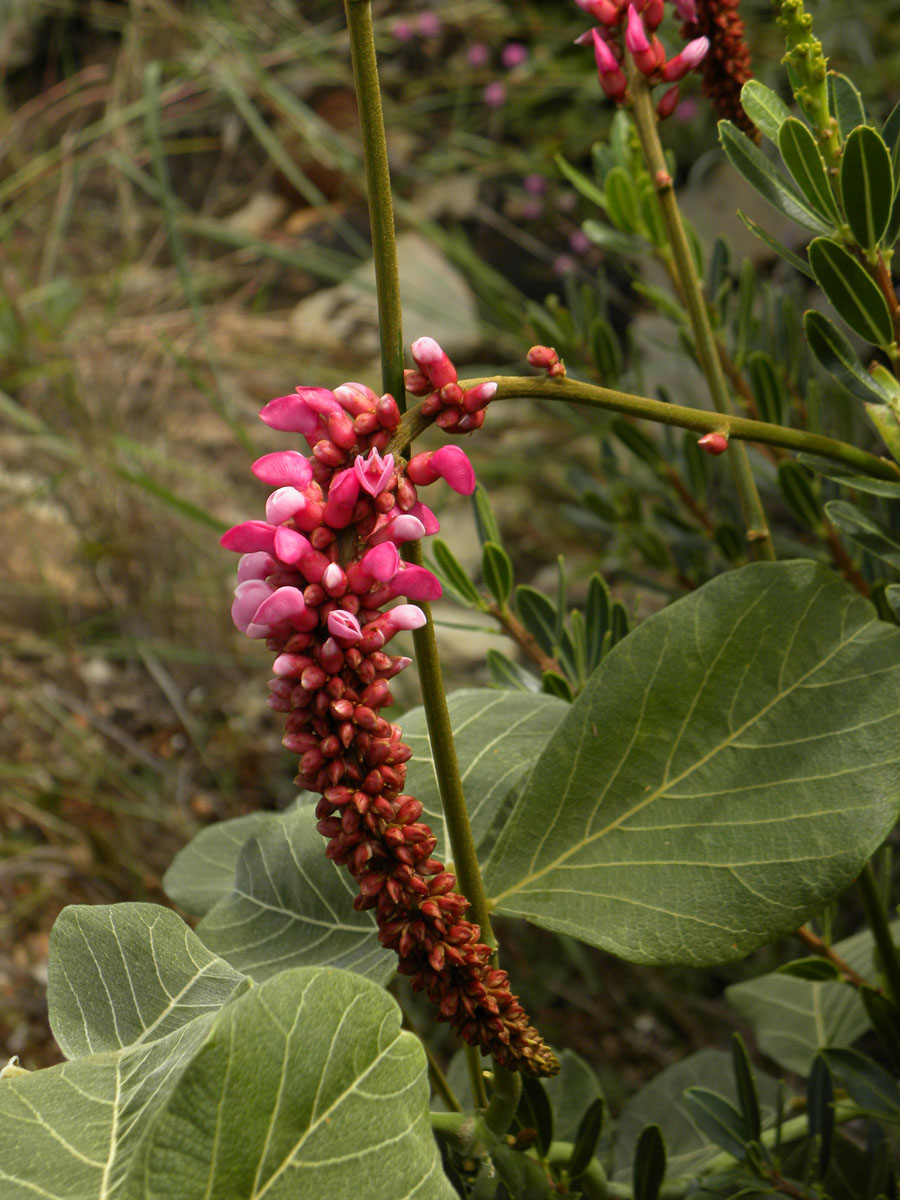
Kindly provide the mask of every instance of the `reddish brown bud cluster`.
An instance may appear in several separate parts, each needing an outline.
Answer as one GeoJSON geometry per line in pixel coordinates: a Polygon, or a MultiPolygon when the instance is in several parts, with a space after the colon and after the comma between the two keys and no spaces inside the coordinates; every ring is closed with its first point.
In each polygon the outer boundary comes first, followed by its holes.
{"type": "Polygon", "coordinates": [[[755,140],[759,141],[759,133],[739,102],[742,86],[752,77],[750,50],[745,40],[745,26],[738,12],[739,0],[696,0],[696,17],[682,25],[682,35],[686,38],[707,37],[710,48],[699,68],[703,79],[703,92],[710,98],[719,116],[731,120],[755,140]]]}
{"type": "Polygon", "coordinates": [[[545,369],[549,377],[565,377],[566,373],[565,365],[554,348],[538,345],[530,348],[526,356],[527,360],[533,367],[545,369]]]}

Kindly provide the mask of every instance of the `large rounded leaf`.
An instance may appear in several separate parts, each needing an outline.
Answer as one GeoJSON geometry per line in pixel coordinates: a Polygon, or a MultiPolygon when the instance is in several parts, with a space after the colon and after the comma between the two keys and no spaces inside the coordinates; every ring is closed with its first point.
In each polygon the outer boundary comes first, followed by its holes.
{"type": "Polygon", "coordinates": [[[277,813],[261,811],[217,823],[204,828],[185,846],[178,852],[163,878],[163,886],[168,896],[185,911],[200,916],[204,915],[231,890],[240,851],[248,839],[279,818],[277,813]]]}
{"type": "Polygon", "coordinates": [[[607,656],[548,743],[525,786],[486,868],[486,885],[498,912],[524,917],[636,961],[706,964],[732,959],[797,926],[850,882],[896,821],[900,795],[900,629],[878,621],[873,608],[827,570],[809,561],[751,565],[720,577],[648,620],[607,656]]]}

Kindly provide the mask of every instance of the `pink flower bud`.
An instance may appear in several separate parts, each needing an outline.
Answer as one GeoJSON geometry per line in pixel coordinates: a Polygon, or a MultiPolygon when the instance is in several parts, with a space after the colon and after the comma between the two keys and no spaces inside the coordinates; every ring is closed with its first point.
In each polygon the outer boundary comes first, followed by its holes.
{"type": "Polygon", "coordinates": [[[250,520],[242,523],[228,530],[220,539],[220,544],[223,548],[242,553],[264,551],[271,553],[274,549],[275,525],[257,520],[250,520]]]}
{"type": "Polygon", "coordinates": [[[429,380],[433,389],[439,389],[450,383],[455,383],[458,377],[456,370],[451,361],[436,341],[429,337],[421,337],[412,344],[411,351],[418,368],[429,380]]]}
{"type": "Polygon", "coordinates": [[[312,479],[312,468],[307,458],[297,451],[289,450],[266,454],[255,461],[251,468],[256,477],[273,487],[290,486],[300,489],[306,488],[312,479]]]}
{"type": "Polygon", "coordinates": [[[426,536],[430,536],[438,532],[440,528],[439,522],[433,511],[421,502],[417,501],[408,511],[410,515],[417,517],[422,523],[425,529],[426,536]]]}
{"type": "Polygon", "coordinates": [[[347,578],[345,573],[337,563],[332,562],[324,569],[321,579],[321,585],[329,595],[334,596],[343,595],[347,589],[347,578]]]}
{"type": "Polygon", "coordinates": [[[527,360],[531,366],[541,368],[547,368],[559,361],[557,352],[553,347],[537,345],[530,348],[526,356],[527,360]]]}
{"type": "Polygon", "coordinates": [[[369,539],[369,543],[373,546],[389,541],[396,545],[411,541],[418,540],[426,536],[425,526],[418,518],[406,513],[400,513],[375,532],[369,539]]]}
{"type": "Polygon", "coordinates": [[[327,621],[327,626],[330,633],[336,638],[353,641],[358,641],[362,636],[362,630],[356,616],[345,610],[337,609],[330,614],[327,621]]]}
{"type": "Polygon", "coordinates": [[[385,634],[385,641],[397,632],[403,630],[412,630],[422,627],[426,622],[425,613],[415,605],[409,604],[401,604],[390,610],[377,620],[381,629],[385,634]]]}
{"type": "Polygon", "coordinates": [[[465,411],[470,413],[479,411],[485,408],[490,401],[496,396],[498,385],[492,380],[467,389],[464,394],[462,405],[465,411]]]}
{"type": "Polygon", "coordinates": [[[392,454],[387,454],[383,460],[378,450],[374,446],[365,460],[360,454],[356,457],[353,469],[360,484],[373,497],[382,492],[389,482],[394,469],[394,460],[392,454]]]}
{"type": "Polygon", "coordinates": [[[709,433],[699,438],[697,444],[708,453],[714,455],[719,455],[725,452],[728,447],[728,436],[720,433],[709,433]]]}
{"type": "Polygon", "coordinates": [[[414,395],[421,396],[427,395],[433,389],[429,380],[422,372],[406,369],[404,372],[404,382],[406,391],[414,395]]]}
{"type": "Polygon", "coordinates": [[[613,0],[575,0],[579,7],[600,23],[606,25],[614,25],[618,23],[620,16],[620,9],[613,0]]]}
{"type": "Polygon", "coordinates": [[[334,395],[344,410],[353,417],[358,416],[365,412],[373,412],[378,398],[375,392],[365,384],[352,381],[340,385],[334,389],[334,395]]]}
{"type": "Polygon", "coordinates": [[[272,593],[272,589],[262,580],[251,579],[240,583],[235,590],[235,599],[231,608],[232,619],[237,629],[245,634],[253,616],[263,601],[272,593]]]}
{"type": "Polygon", "coordinates": [[[378,399],[376,406],[376,416],[379,424],[382,428],[393,430],[399,425],[401,417],[400,410],[394,397],[390,393],[386,393],[378,399]]]}
{"type": "Polygon", "coordinates": [[[360,487],[359,473],[353,468],[348,468],[335,475],[330,485],[323,515],[326,524],[333,529],[344,529],[351,523],[360,487]]]}
{"type": "Polygon", "coordinates": [[[635,8],[633,3],[628,6],[625,36],[625,44],[628,50],[634,55],[643,54],[650,50],[650,43],[647,38],[643,23],[640,16],[635,8]]]}
{"type": "Polygon", "coordinates": [[[326,421],[327,437],[342,450],[348,450],[356,444],[357,436],[353,421],[349,414],[342,410],[341,411],[327,414],[326,421]]]}
{"type": "Polygon", "coordinates": [[[517,42],[509,42],[503,48],[501,52],[501,62],[504,68],[511,70],[525,62],[528,57],[528,52],[527,48],[523,43],[517,42]]]}
{"type": "Polygon", "coordinates": [[[485,105],[490,108],[500,108],[506,103],[507,93],[505,85],[499,81],[492,81],[485,86],[482,94],[482,98],[485,105]]]}
{"type": "Polygon", "coordinates": [[[263,580],[276,569],[277,564],[274,559],[269,553],[261,551],[244,554],[239,561],[237,575],[238,583],[250,580],[263,580]]]}
{"type": "Polygon", "coordinates": [[[318,423],[317,415],[298,394],[277,397],[264,406],[259,415],[261,420],[274,429],[287,432],[297,432],[309,437],[316,430],[318,423]]]}
{"type": "Polygon", "coordinates": [[[665,82],[674,82],[680,80],[690,71],[696,68],[707,54],[709,47],[709,40],[705,36],[691,40],[678,55],[666,63],[662,71],[662,77],[665,82]]]}
{"type": "Polygon", "coordinates": [[[594,51],[598,72],[601,78],[606,74],[620,71],[620,65],[610,45],[603,37],[599,29],[595,28],[591,31],[594,51]]]}
{"type": "Polygon", "coordinates": [[[677,107],[680,94],[679,85],[676,84],[665,92],[656,105],[656,112],[660,119],[664,119],[671,115],[677,107]]]}
{"type": "Polygon", "coordinates": [[[267,521],[274,525],[279,525],[291,519],[297,511],[305,508],[306,500],[302,493],[292,486],[286,486],[278,489],[269,496],[266,501],[266,515],[267,521]]]}
{"type": "Polygon", "coordinates": [[[662,22],[664,15],[664,7],[663,0],[647,0],[642,12],[643,21],[647,29],[654,32],[662,22]]]}

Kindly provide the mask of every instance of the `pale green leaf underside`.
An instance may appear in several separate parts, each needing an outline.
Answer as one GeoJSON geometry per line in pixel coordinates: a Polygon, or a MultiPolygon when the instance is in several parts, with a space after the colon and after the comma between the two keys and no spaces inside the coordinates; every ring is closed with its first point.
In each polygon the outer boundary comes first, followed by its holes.
{"type": "Polygon", "coordinates": [[[717,578],[648,620],[610,653],[564,718],[540,757],[486,866],[486,886],[497,910],[572,935],[633,961],[707,964],[735,958],[797,926],[849,883],[892,826],[900,803],[900,630],[876,620],[874,609],[826,569],[806,561],[751,565],[717,578]]]}
{"type": "MultiPolygon", "coordinates": [[[[566,702],[551,696],[485,688],[458,690],[447,697],[456,750],[475,844],[480,849],[489,835],[507,797],[518,786],[568,709],[566,702]]],[[[424,709],[418,706],[402,717],[403,739],[412,749],[404,791],[419,798],[424,808],[422,820],[428,822],[439,841],[434,855],[441,859],[449,856],[436,774],[430,748],[424,709]]]]}
{"type": "Polygon", "coordinates": [[[273,813],[261,811],[214,824],[200,831],[175,857],[163,879],[163,886],[167,895],[185,911],[202,917],[225,895],[231,890],[239,854],[245,842],[278,815],[273,813]]]}
{"type": "Polygon", "coordinates": [[[372,912],[355,912],[352,902],[358,890],[348,873],[325,858],[325,841],[316,829],[315,810],[304,806],[269,819],[258,834],[250,837],[240,852],[232,890],[201,921],[196,932],[205,945],[235,968],[259,982],[292,967],[319,965],[346,968],[385,983],[395,968],[395,956],[379,946],[372,912]]]}
{"type": "Polygon", "coordinates": [[[52,929],[48,993],[52,1032],[67,1058],[120,1049],[135,1043],[156,1041],[203,1014],[217,1011],[235,991],[247,985],[244,976],[214,956],[173,911],[150,904],[133,903],[110,906],[70,906],[63,911],[52,929]]]}
{"type": "MultiPolygon", "coordinates": [[[[853,987],[836,981],[816,982],[776,973],[727,988],[727,999],[752,1027],[760,1050],[786,1069],[805,1076],[818,1049],[827,1046],[849,1046],[869,1027],[870,1022],[857,992],[853,987]]],[[[875,982],[872,935],[865,931],[835,944],[834,951],[863,977],[875,982]]]]}
{"type": "Polygon", "coordinates": [[[288,972],[155,1042],[75,1060],[58,1067],[4,1080],[0,1087],[0,1194],[8,1200],[283,1200],[301,1195],[307,1200],[338,1200],[359,1197],[363,1178],[367,1200],[453,1200],[428,1123],[426,1064],[421,1045],[414,1036],[400,1031],[400,1012],[386,992],[360,977],[319,967],[288,972]]]}

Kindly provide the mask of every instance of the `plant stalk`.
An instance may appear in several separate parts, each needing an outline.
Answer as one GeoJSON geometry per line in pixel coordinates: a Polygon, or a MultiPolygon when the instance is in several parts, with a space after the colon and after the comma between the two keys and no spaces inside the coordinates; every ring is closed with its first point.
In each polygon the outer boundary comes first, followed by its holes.
{"type": "Polygon", "coordinates": [[[371,12],[371,0],[345,0],[344,4],[349,33],[352,64],[359,114],[374,257],[383,389],[394,396],[401,411],[405,411],[402,335],[402,320],[392,195],[371,12]]]}
{"type": "MultiPolygon", "coordinates": [[[[699,362],[707,381],[713,404],[719,413],[733,417],[734,410],[701,286],[696,270],[657,128],[657,120],[648,83],[629,58],[628,63],[629,89],[635,123],[646,165],[654,183],[674,262],[691,323],[699,362]]],[[[745,448],[740,445],[729,459],[748,538],[756,558],[774,561],[775,555],[771,535],[745,448]]]]}
{"type": "Polygon", "coordinates": [[[867,921],[871,930],[880,961],[881,970],[884,977],[886,994],[896,1003],[900,1003],[900,958],[892,936],[885,907],[871,861],[866,864],[857,881],[867,921]]]}

